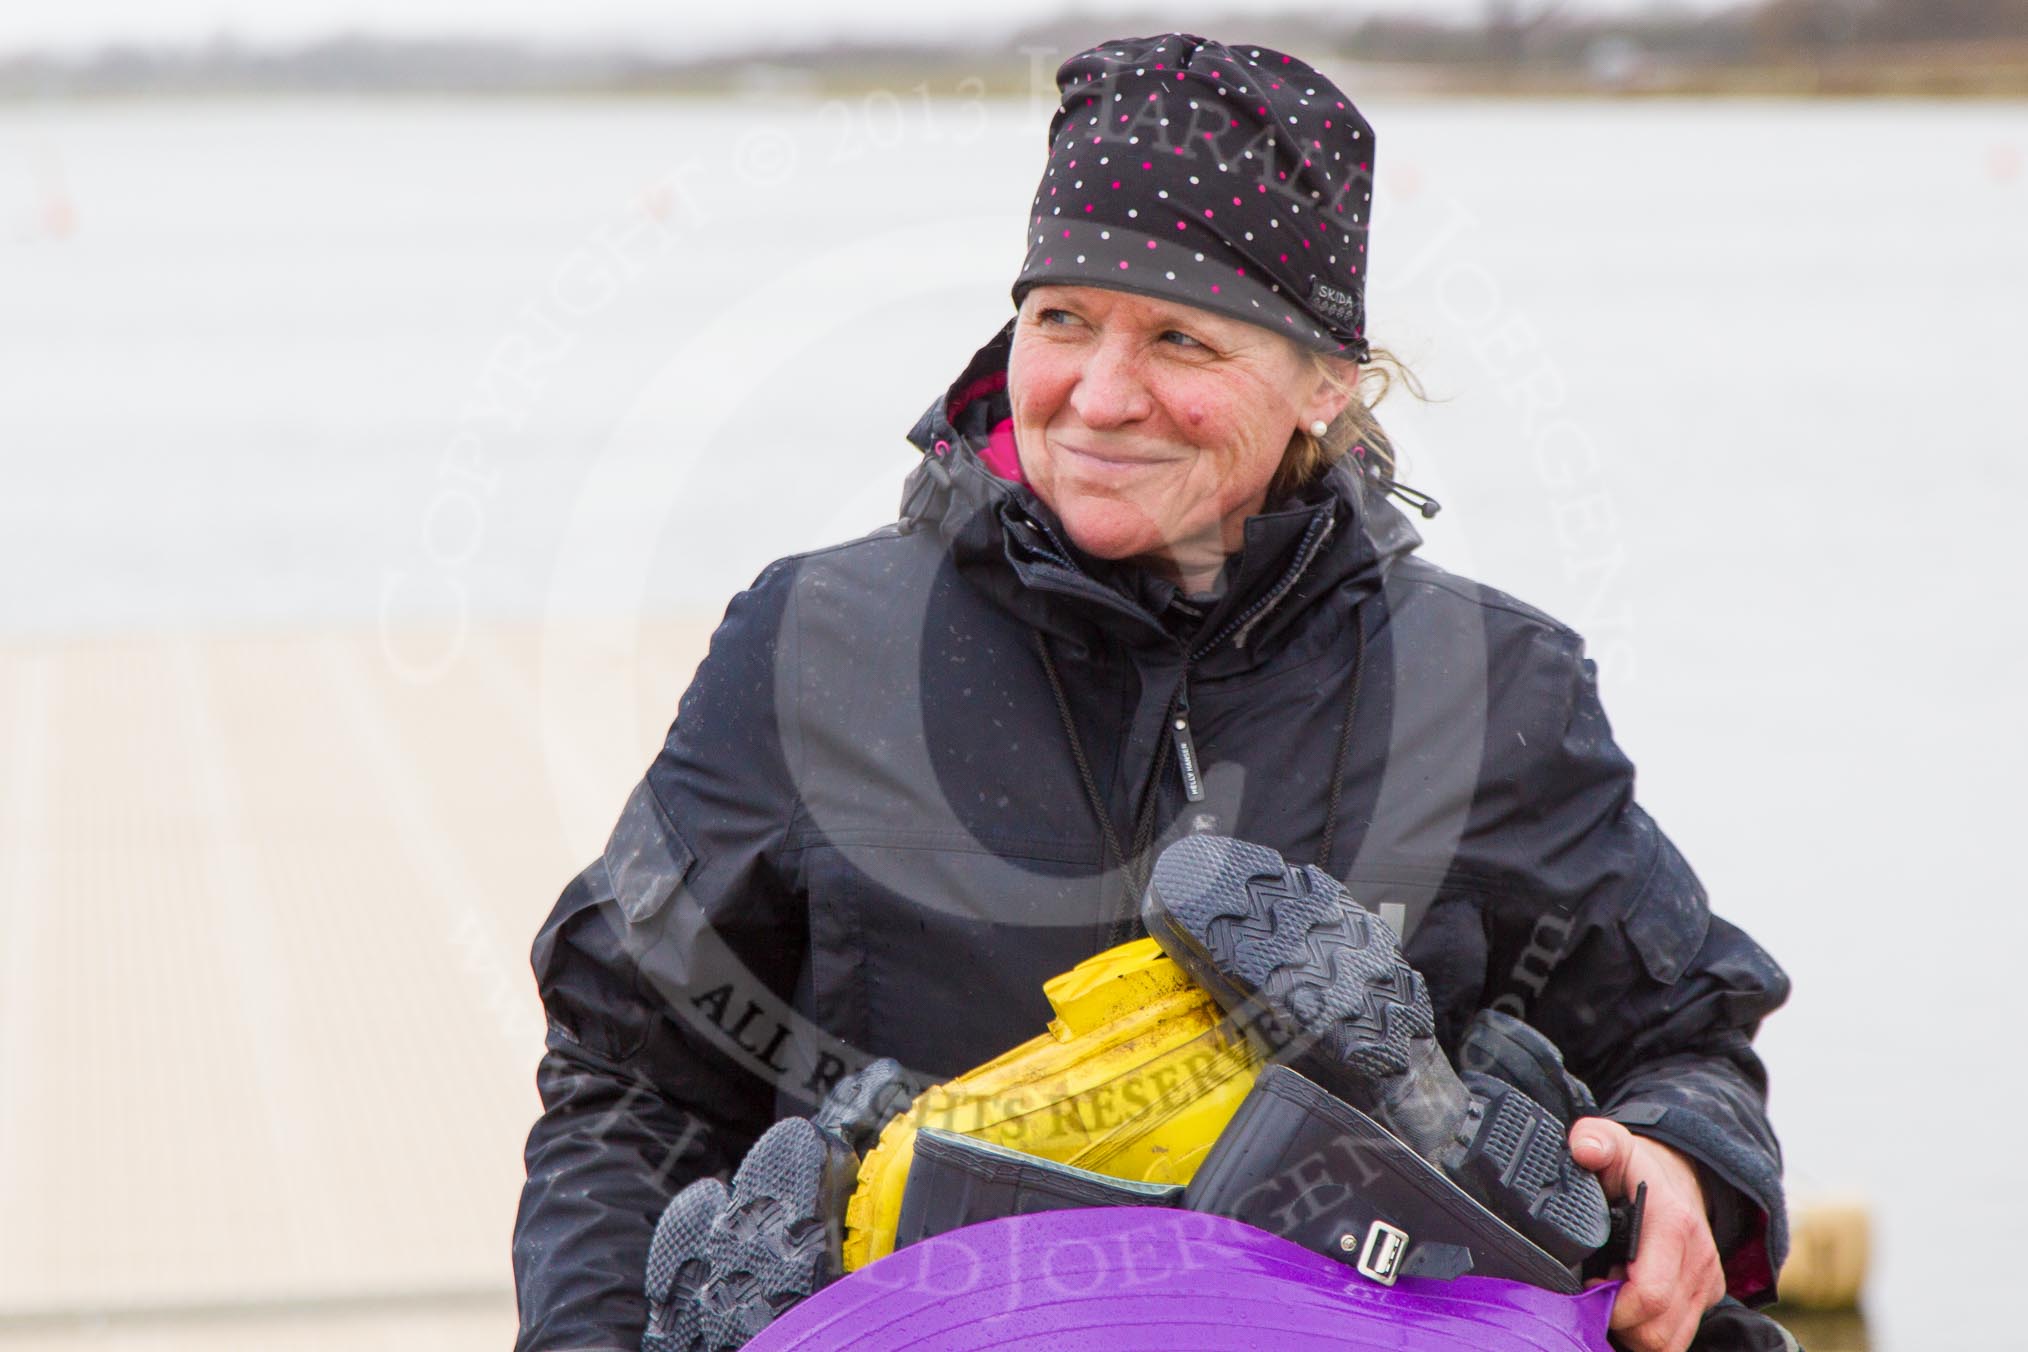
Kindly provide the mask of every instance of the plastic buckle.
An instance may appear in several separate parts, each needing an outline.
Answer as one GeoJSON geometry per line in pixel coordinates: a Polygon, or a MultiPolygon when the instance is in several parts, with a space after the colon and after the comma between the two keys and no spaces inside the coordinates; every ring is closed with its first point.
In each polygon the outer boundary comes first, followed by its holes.
{"type": "Polygon", "coordinates": [[[1380,1284],[1391,1287],[1395,1284],[1409,1245],[1409,1236],[1406,1232],[1376,1218],[1370,1226],[1355,1267],[1363,1275],[1380,1284]]]}

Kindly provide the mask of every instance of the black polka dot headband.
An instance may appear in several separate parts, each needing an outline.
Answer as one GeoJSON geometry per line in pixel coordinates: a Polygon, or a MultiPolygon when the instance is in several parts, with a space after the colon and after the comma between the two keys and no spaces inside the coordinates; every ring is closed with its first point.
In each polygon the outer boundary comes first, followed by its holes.
{"type": "Polygon", "coordinates": [[[1374,145],[1373,130],[1338,87],[1296,58],[1259,46],[1228,47],[1190,34],[1109,41],[1068,59],[1057,72],[1061,103],[1050,124],[1050,158],[1032,206],[1027,257],[1012,290],[1016,304],[1036,284],[1098,285],[1172,299],[1275,329],[1313,349],[1365,360],[1364,287],[1374,145]]]}

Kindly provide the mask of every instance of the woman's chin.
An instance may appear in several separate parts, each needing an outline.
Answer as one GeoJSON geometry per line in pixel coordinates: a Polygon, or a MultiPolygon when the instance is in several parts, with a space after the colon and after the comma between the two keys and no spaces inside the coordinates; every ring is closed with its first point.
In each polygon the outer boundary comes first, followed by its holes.
{"type": "Polygon", "coordinates": [[[1058,515],[1070,537],[1079,549],[1096,558],[1115,560],[1162,552],[1169,545],[1156,521],[1147,513],[1131,504],[1115,500],[1071,504],[1068,510],[1059,509],[1058,515]]]}

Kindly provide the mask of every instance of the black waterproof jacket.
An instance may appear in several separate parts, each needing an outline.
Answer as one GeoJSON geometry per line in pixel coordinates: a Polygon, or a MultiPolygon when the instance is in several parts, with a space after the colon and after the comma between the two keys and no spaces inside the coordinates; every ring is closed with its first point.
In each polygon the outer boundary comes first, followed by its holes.
{"type": "Polygon", "coordinates": [[[1046,1027],[1042,982],[1139,928],[1090,795],[1097,791],[1124,847],[1151,793],[1157,842],[1194,829],[1240,836],[1329,868],[1405,935],[1407,956],[1426,976],[1446,1045],[1488,1004],[1521,1015],[1550,1035],[1616,1118],[1702,1164],[1735,1295],[1765,1297],[1786,1242],[1778,1148],[1765,1115],[1765,1076],[1748,1041],[1788,991],[1782,970],[1740,930],[1713,915],[1688,864],[1634,800],[1634,769],[1612,740],[1580,636],[1531,607],[1413,557],[1418,536],[1370,482],[1346,468],[1249,522],[1218,601],[1197,606],[1145,571],[1080,556],[1036,497],[982,460],[1007,417],[1004,329],[910,432],[923,454],[897,523],[851,543],[775,563],[732,602],[655,758],[600,857],[566,888],[532,952],[550,1028],[514,1246],[523,1351],[636,1347],[645,1321],[642,1269],[652,1225],[671,1193],[703,1173],[728,1171],[772,1120],[803,1111],[844,1070],[885,1054],[930,1079],[968,1070],[1046,1027]],[[1201,775],[1193,801],[1179,764],[1175,723],[1185,722],[1201,775]],[[1061,675],[1061,706],[1046,675],[1038,635],[1061,675]]]}

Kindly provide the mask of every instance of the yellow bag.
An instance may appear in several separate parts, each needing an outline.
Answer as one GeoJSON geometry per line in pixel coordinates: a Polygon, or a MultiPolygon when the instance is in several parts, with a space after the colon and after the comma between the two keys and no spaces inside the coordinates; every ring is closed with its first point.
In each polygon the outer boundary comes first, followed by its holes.
{"type": "Polygon", "coordinates": [[[924,1094],[889,1124],[862,1163],[846,1216],[844,1268],[853,1271],[891,1252],[918,1128],[932,1126],[1124,1180],[1185,1184],[1253,1085],[1261,1059],[1213,1001],[1149,938],[1100,953],[1043,985],[1055,1015],[1046,1033],[924,1094]]]}

